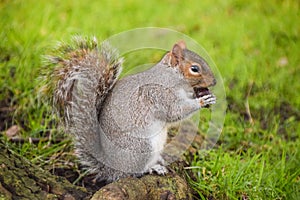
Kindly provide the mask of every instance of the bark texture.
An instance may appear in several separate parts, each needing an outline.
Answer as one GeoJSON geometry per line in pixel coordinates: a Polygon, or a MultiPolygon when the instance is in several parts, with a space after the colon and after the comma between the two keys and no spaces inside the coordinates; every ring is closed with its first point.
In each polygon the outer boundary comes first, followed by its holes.
{"type": "Polygon", "coordinates": [[[0,140],[0,199],[16,199],[20,200],[25,199],[62,199],[67,200],[84,199],[88,199],[90,195],[84,188],[75,186],[70,183],[64,178],[55,176],[47,172],[32,164],[27,160],[10,150],[4,142],[0,140]]]}
{"type": "Polygon", "coordinates": [[[187,200],[192,199],[192,195],[188,185],[184,179],[174,173],[173,175],[164,176],[150,175],[143,176],[142,178],[130,178],[122,179],[118,181],[105,186],[93,195],[92,200],[180,200],[187,200]]]}

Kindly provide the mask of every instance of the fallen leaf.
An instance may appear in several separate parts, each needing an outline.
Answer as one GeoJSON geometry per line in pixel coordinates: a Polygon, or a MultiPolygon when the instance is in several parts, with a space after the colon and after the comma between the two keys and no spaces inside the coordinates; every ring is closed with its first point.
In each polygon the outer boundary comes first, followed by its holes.
{"type": "Polygon", "coordinates": [[[19,134],[21,129],[18,125],[14,125],[12,126],[8,129],[5,131],[6,136],[9,138],[11,138],[19,134]]]}

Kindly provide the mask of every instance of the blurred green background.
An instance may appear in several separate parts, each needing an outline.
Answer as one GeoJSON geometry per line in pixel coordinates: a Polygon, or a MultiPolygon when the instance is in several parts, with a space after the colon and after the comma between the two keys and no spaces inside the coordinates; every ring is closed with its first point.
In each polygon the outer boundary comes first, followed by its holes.
{"type": "MultiPolygon", "coordinates": [[[[205,48],[216,64],[223,78],[227,97],[228,107],[223,132],[215,149],[204,153],[200,152],[190,161],[196,178],[189,181],[197,193],[195,198],[226,199],[296,199],[300,197],[300,158],[299,154],[300,134],[300,82],[300,2],[296,0],[255,0],[249,1],[239,0],[195,1],[191,0],[143,1],[128,0],[122,1],[113,0],[107,1],[73,1],[69,0],[63,1],[13,0],[1,0],[0,8],[0,126],[2,133],[1,139],[9,141],[3,136],[12,125],[18,125],[22,137],[40,137],[52,127],[52,120],[48,116],[49,108],[37,99],[37,79],[42,65],[41,57],[60,40],[68,40],[73,34],[94,35],[101,41],[114,34],[131,29],[142,27],[158,27],[169,28],[183,33],[194,39],[205,48]],[[253,117],[249,119],[249,110],[253,117]]],[[[65,150],[65,142],[60,146],[47,146],[41,142],[37,144],[11,144],[15,150],[37,164],[44,166],[49,159],[49,155],[65,150]]]]}

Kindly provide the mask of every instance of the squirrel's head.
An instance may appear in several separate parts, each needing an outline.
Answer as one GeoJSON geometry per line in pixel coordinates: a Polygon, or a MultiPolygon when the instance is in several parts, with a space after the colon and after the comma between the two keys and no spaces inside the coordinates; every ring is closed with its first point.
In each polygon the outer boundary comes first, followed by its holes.
{"type": "Polygon", "coordinates": [[[194,52],[187,49],[184,41],[180,41],[174,45],[171,51],[166,54],[161,61],[162,63],[171,67],[176,68],[182,73],[186,80],[190,83],[193,88],[205,88],[216,85],[216,80],[208,64],[204,59],[194,52]]]}

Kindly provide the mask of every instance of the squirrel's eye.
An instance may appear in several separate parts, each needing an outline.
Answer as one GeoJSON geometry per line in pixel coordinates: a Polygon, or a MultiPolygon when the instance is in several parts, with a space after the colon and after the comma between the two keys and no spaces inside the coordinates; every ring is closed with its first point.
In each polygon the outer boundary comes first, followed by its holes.
{"type": "Polygon", "coordinates": [[[191,71],[195,73],[199,73],[200,71],[200,70],[199,66],[195,65],[192,65],[190,68],[191,71]]]}

